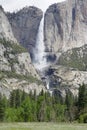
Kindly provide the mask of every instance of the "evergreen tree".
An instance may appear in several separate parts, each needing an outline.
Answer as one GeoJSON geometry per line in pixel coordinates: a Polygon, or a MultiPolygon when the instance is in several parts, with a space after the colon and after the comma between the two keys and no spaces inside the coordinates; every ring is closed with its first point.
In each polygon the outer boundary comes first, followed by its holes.
{"type": "Polygon", "coordinates": [[[37,119],[38,119],[38,121],[43,121],[43,118],[44,118],[44,106],[45,104],[44,104],[44,96],[41,96],[42,94],[39,95],[37,99],[37,119]],[[44,105],[43,104],[44,104],[44,105]]]}
{"type": "Polygon", "coordinates": [[[26,99],[27,95],[24,90],[23,90],[21,98],[21,102],[22,102],[26,99]]]}
{"type": "Polygon", "coordinates": [[[16,94],[14,89],[10,94],[9,103],[10,107],[16,108],[15,107],[16,105],[15,100],[16,94]]]}
{"type": "Polygon", "coordinates": [[[21,104],[21,92],[18,88],[15,92],[16,93],[15,96],[15,106],[16,108],[20,106],[21,104]]]}
{"type": "Polygon", "coordinates": [[[69,92],[67,92],[65,100],[65,104],[67,108],[66,111],[66,117],[70,122],[73,121],[74,117],[74,109],[73,111],[74,105],[74,99],[73,95],[69,92]]]}
{"type": "Polygon", "coordinates": [[[68,109],[73,106],[74,102],[74,98],[72,93],[71,92],[67,92],[66,94],[65,103],[67,107],[67,109],[68,109]]]}
{"type": "Polygon", "coordinates": [[[22,117],[24,122],[32,121],[32,111],[33,107],[32,109],[31,101],[29,97],[27,97],[23,102],[21,106],[22,109],[21,114],[22,117]]]}
{"type": "Polygon", "coordinates": [[[36,101],[37,99],[36,90],[35,88],[33,96],[33,100],[36,101]]]}
{"type": "Polygon", "coordinates": [[[79,89],[78,100],[78,111],[80,112],[84,112],[85,108],[87,108],[87,88],[83,83],[82,87],[81,85],[79,89]]]}
{"type": "Polygon", "coordinates": [[[5,105],[3,101],[3,98],[0,92],[0,121],[3,121],[5,116],[5,105]]]}

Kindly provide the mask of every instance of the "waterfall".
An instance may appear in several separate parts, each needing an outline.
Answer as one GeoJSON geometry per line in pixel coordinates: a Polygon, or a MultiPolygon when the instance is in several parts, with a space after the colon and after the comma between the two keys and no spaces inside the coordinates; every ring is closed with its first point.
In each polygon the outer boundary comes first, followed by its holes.
{"type": "Polygon", "coordinates": [[[43,76],[45,79],[45,81],[47,89],[49,89],[49,81],[48,81],[46,76],[44,72],[45,72],[46,67],[50,66],[49,65],[47,61],[45,49],[44,36],[44,15],[40,23],[37,36],[36,43],[36,47],[34,49],[34,53],[33,51],[34,57],[33,63],[35,67],[37,70],[37,72],[38,70],[42,78],[43,76]]]}
{"type": "Polygon", "coordinates": [[[49,91],[49,81],[47,81],[46,86],[49,91]]]}
{"type": "MultiPolygon", "coordinates": [[[[45,50],[44,35],[44,14],[43,17],[40,23],[39,27],[36,41],[36,45],[33,51],[33,56],[34,56],[33,60],[33,64],[36,69],[39,73],[40,75],[44,80],[46,84],[47,89],[49,90],[50,88],[49,89],[50,84],[49,86],[50,83],[50,80],[46,74],[45,73],[47,69],[50,65],[51,64],[53,63],[49,61],[47,61],[48,54],[47,56],[47,52],[46,54],[45,50]]],[[[46,10],[46,9],[50,4],[49,2],[48,5],[46,1],[46,3],[47,7],[44,6],[42,7],[45,7],[45,12],[46,10]]],[[[51,4],[55,2],[53,1],[55,0],[51,1],[52,3],[51,4]]],[[[63,1],[65,0],[61,0],[63,1]]]]}
{"type": "Polygon", "coordinates": [[[34,50],[34,65],[37,70],[42,71],[43,71],[43,70],[47,65],[46,55],[44,41],[44,15],[42,19],[43,20],[41,20],[38,32],[36,42],[36,46],[34,50]]]}

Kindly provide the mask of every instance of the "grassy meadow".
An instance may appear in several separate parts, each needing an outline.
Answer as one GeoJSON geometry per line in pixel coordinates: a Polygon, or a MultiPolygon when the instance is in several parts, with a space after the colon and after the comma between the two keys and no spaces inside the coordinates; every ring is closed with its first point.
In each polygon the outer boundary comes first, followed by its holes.
{"type": "Polygon", "coordinates": [[[58,123],[60,124],[54,123],[0,123],[0,130],[87,130],[87,124],[66,124],[58,123]]]}

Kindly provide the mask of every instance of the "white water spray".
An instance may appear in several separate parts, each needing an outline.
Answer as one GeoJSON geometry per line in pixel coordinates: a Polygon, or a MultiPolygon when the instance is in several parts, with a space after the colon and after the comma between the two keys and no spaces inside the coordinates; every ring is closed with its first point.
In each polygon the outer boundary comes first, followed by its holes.
{"type": "Polygon", "coordinates": [[[34,50],[34,65],[37,70],[42,71],[43,71],[44,68],[47,67],[46,53],[45,51],[44,38],[44,15],[42,19],[43,20],[41,20],[39,28],[37,37],[36,42],[36,46],[34,50]]]}
{"type": "Polygon", "coordinates": [[[49,91],[49,81],[47,81],[47,85],[46,86],[49,91]]]}

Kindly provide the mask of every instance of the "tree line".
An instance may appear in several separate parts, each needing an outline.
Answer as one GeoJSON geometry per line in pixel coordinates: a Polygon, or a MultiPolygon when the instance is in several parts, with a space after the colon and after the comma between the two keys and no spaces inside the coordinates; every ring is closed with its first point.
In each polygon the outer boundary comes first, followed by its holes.
{"type": "Polygon", "coordinates": [[[13,90],[10,95],[9,99],[8,99],[4,96],[0,94],[0,122],[37,122],[70,122],[77,121],[83,123],[87,123],[87,86],[83,84],[81,87],[80,85],[78,97],[74,97],[70,92],[67,92],[66,97],[65,99],[64,99],[60,97],[55,94],[56,95],[50,95],[50,93],[48,92],[44,92],[43,89],[39,95],[36,95],[36,91],[34,91],[33,95],[31,91],[29,94],[28,94],[23,91],[19,90],[13,90]]]}

